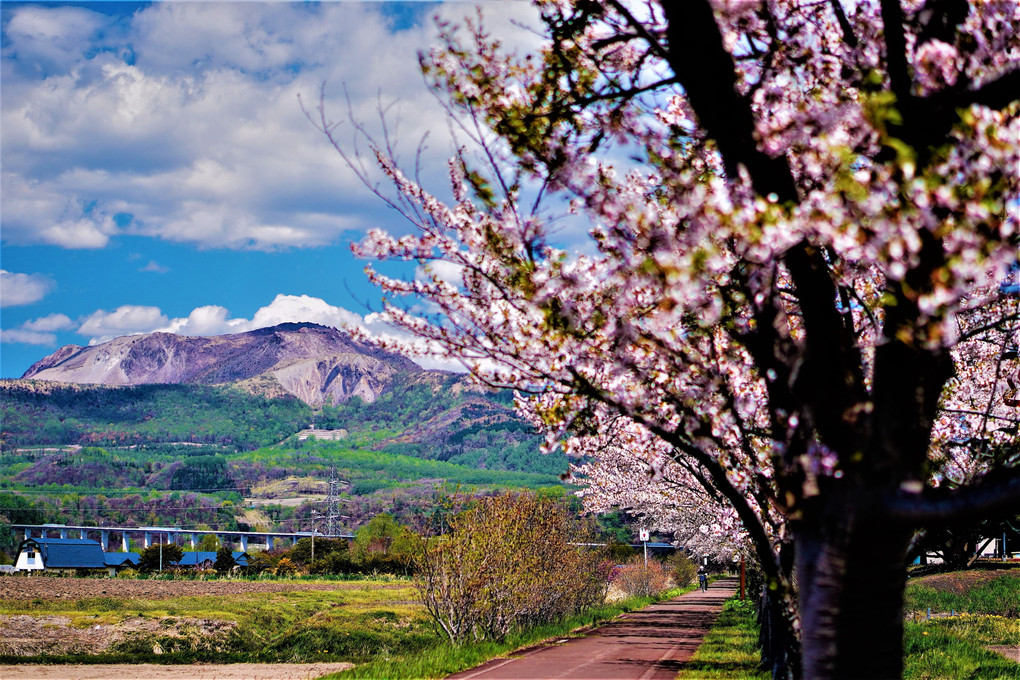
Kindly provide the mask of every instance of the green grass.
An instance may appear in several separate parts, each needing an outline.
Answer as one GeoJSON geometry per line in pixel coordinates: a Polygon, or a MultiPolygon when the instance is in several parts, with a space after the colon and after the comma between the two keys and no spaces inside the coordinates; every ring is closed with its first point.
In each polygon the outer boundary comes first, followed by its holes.
{"type": "Polygon", "coordinates": [[[904,680],[1020,680],[1020,665],[988,649],[984,645],[1020,645],[1020,620],[992,616],[964,616],[905,624],[905,643],[904,680]]]}
{"type": "Polygon", "coordinates": [[[988,649],[991,645],[1020,646],[1020,569],[994,575],[975,570],[927,577],[909,584],[905,596],[905,609],[914,614],[914,620],[906,622],[904,641],[904,680],[1020,680],[1020,665],[988,649]],[[935,613],[957,612],[957,616],[922,618],[929,608],[935,613]]]}
{"type": "Polygon", "coordinates": [[[515,632],[500,642],[484,642],[457,646],[444,642],[413,653],[379,657],[368,663],[340,673],[327,676],[322,680],[350,680],[354,679],[377,680],[395,680],[440,678],[459,671],[476,666],[486,661],[551,639],[581,635],[585,629],[616,617],[623,613],[647,606],[653,602],[671,598],[692,590],[694,586],[672,590],[657,598],[631,598],[588,611],[557,623],[515,632]]]}
{"type": "MultiPolygon", "coordinates": [[[[994,577],[974,584],[968,587],[964,581],[960,588],[966,592],[956,592],[943,588],[932,587],[939,577],[923,579],[916,583],[910,583],[907,589],[905,599],[905,607],[907,611],[926,611],[929,607],[934,612],[964,612],[974,614],[993,614],[1017,618],[1020,614],[1020,570],[1009,570],[994,577]]],[[[960,574],[976,573],[981,575],[985,572],[960,572],[960,574]]],[[[948,580],[953,574],[941,575],[948,580]]]]}
{"type": "Polygon", "coordinates": [[[760,667],[760,653],[757,645],[758,629],[753,601],[731,598],[725,602],[721,613],[693,657],[684,667],[678,676],[678,680],[767,680],[771,675],[760,667]]]}

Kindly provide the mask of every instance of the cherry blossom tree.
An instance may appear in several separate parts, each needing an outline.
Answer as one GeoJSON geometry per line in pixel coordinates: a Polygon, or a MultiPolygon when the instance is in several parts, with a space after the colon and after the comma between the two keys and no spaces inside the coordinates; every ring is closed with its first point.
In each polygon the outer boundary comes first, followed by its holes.
{"type": "MultiPolygon", "coordinates": [[[[423,298],[433,316],[390,305],[386,316],[421,341],[385,345],[460,359],[483,384],[519,389],[524,407],[547,433],[548,442],[592,457],[580,470],[593,502],[632,495],[632,505],[659,513],[693,504],[699,513],[721,501],[714,523],[754,551],[770,584],[776,635],[768,652],[775,674],[820,678],[898,678],[901,673],[905,559],[919,528],[1015,510],[1020,493],[1017,447],[1017,297],[1004,282],[1017,257],[1020,114],[1020,6],[1013,0],[857,0],[693,0],[684,3],[539,1],[546,41],[536,53],[518,55],[485,32],[480,21],[441,26],[445,46],[422,58],[423,69],[473,143],[449,165],[453,199],[444,203],[396,165],[385,145],[371,147],[396,191],[379,193],[418,227],[410,236],[374,232],[356,248],[363,256],[418,261],[420,275],[410,282],[369,272],[390,295],[423,298]],[[583,255],[555,248],[557,220],[551,197],[568,197],[574,217],[591,223],[591,249],[583,255]]],[[[342,153],[348,154],[323,112],[320,125],[342,153]]]]}

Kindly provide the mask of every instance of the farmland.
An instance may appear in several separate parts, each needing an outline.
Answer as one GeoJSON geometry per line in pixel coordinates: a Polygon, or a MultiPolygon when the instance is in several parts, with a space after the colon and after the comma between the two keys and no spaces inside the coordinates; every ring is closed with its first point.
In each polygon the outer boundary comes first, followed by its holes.
{"type": "Polygon", "coordinates": [[[380,654],[410,652],[434,643],[435,637],[420,607],[413,603],[413,588],[407,580],[370,579],[354,581],[252,580],[154,580],[39,577],[0,577],[0,663],[139,663],[252,662],[256,663],[361,662],[380,654]]]}

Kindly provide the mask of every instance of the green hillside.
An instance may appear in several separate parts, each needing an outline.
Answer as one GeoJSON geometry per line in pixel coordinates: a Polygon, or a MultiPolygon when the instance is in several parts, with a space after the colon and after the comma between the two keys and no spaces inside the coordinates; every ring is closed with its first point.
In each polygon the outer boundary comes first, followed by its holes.
{"type": "Polygon", "coordinates": [[[313,414],[305,404],[293,398],[271,399],[228,388],[191,385],[147,385],[124,387],[64,384],[25,380],[2,380],[0,384],[0,415],[2,422],[0,450],[39,446],[82,445],[120,446],[172,442],[212,444],[237,450],[249,450],[280,441],[308,424],[313,414]]]}
{"type": "MultiPolygon", "coordinates": [[[[9,454],[24,449],[67,446],[138,447],[144,461],[158,461],[159,453],[174,450],[173,457],[246,452],[280,443],[313,424],[320,429],[344,429],[350,434],[343,444],[350,450],[370,450],[447,462],[489,470],[508,470],[558,475],[567,470],[564,456],[540,454],[540,438],[514,413],[509,393],[482,392],[465,386],[463,376],[400,374],[394,379],[390,389],[372,404],[355,398],[345,404],[314,410],[297,399],[255,396],[234,388],[190,385],[152,385],[120,387],[63,384],[23,380],[0,380],[0,453],[9,454]]],[[[38,484],[47,482],[37,474],[27,481],[38,484]]],[[[135,471],[133,483],[143,483],[135,471]]],[[[58,478],[50,481],[61,484],[70,482],[58,478]]],[[[199,478],[211,474],[198,471],[199,478]]]]}
{"type": "MultiPolygon", "coordinates": [[[[257,521],[266,528],[289,530],[305,526],[325,491],[330,468],[335,466],[342,481],[344,511],[354,524],[384,510],[409,520],[428,513],[439,497],[454,490],[561,487],[560,475],[568,470],[564,454],[542,455],[539,438],[512,410],[511,396],[466,387],[461,375],[398,375],[392,389],[372,404],[356,398],[344,405],[314,410],[296,399],[269,399],[226,387],[171,385],[128,387],[81,386],[20,380],[1,381],[0,493],[28,500],[32,514],[46,522],[97,521],[232,528],[257,521]],[[297,434],[313,425],[320,430],[334,430],[335,442],[297,434]]],[[[0,525],[7,506],[21,506],[22,501],[0,503],[0,525]]]]}

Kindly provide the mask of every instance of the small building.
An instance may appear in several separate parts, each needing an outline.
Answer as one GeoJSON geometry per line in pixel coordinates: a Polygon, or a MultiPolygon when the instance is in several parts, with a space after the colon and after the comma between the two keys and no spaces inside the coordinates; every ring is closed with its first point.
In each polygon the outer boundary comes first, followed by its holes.
{"type": "MultiPolygon", "coordinates": [[[[217,555],[216,551],[185,551],[180,561],[173,565],[198,570],[213,570],[217,555]]],[[[232,554],[235,568],[240,567],[247,566],[248,554],[243,551],[233,551],[232,554]]]]}
{"type": "Polygon", "coordinates": [[[19,546],[15,566],[20,571],[39,571],[63,573],[92,572],[111,572],[106,563],[105,555],[99,543],[88,539],[39,538],[26,538],[19,546]]]}
{"type": "Polygon", "coordinates": [[[111,576],[124,569],[137,567],[140,561],[140,554],[136,552],[106,552],[104,555],[104,562],[111,576]]]}

